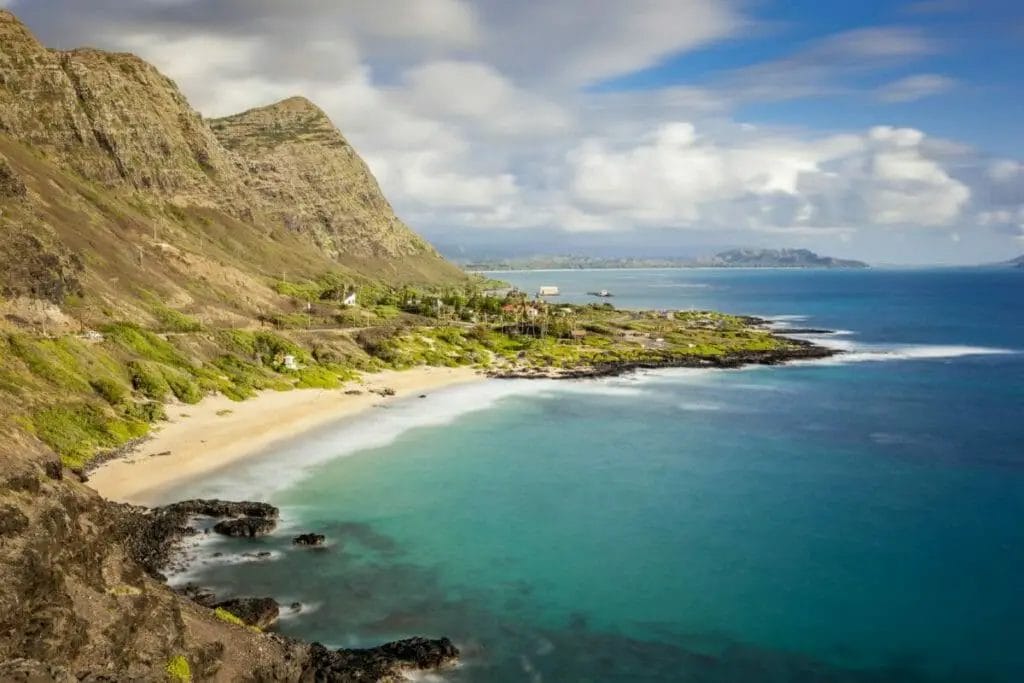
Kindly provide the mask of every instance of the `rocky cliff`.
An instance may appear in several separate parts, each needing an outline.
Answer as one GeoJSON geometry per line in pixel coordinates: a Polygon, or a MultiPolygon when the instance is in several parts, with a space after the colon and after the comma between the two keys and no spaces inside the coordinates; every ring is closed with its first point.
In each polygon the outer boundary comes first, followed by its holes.
{"type": "Polygon", "coordinates": [[[413,234],[395,215],[366,165],[322,110],[304,98],[296,97],[278,103],[225,118],[210,121],[213,132],[225,147],[235,153],[249,186],[273,215],[273,220],[293,229],[308,232],[320,248],[334,257],[349,254],[371,257],[401,257],[433,252],[424,241],[413,234]]]}
{"type": "MultiPolygon", "coordinates": [[[[120,305],[143,287],[166,300],[236,308],[249,300],[248,315],[270,304],[267,279],[284,273],[301,278],[337,271],[369,280],[440,282],[459,280],[461,273],[397,218],[366,165],[321,111],[301,97],[213,122],[214,128],[193,110],[173,82],[136,56],[84,49],[63,52],[46,49],[10,12],[0,10],[0,195],[2,228],[23,243],[27,235],[39,241],[37,260],[62,261],[78,257],[84,267],[80,278],[86,293],[94,291],[120,305]],[[230,291],[209,292],[223,282],[235,282],[230,291]],[[81,258],[91,252],[102,252],[106,258],[81,258]],[[203,282],[195,282],[198,270],[206,276],[203,282]]],[[[34,296],[37,290],[53,288],[22,273],[15,277],[0,276],[0,288],[12,295],[34,296]]],[[[0,246],[0,272],[18,269],[10,254],[0,246]]]]}

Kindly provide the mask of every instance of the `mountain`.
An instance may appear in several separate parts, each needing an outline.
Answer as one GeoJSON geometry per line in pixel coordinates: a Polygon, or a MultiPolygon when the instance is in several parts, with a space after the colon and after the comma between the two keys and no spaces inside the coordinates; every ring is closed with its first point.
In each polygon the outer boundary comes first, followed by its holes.
{"type": "Polygon", "coordinates": [[[460,263],[469,270],[478,271],[568,269],[683,268],[706,267],[776,267],[799,268],[867,268],[867,264],[859,261],[845,260],[819,256],[807,250],[799,249],[770,250],[766,249],[737,249],[719,253],[715,256],[698,259],[628,257],[611,258],[584,256],[549,256],[541,255],[518,258],[464,260],[460,263]]]}
{"type": "MultiPolygon", "coordinates": [[[[447,641],[415,641],[408,647],[336,652],[248,629],[170,590],[159,574],[168,548],[188,521],[179,515],[107,502],[85,484],[85,461],[142,437],[166,416],[167,402],[182,407],[216,391],[239,400],[265,388],[335,387],[357,370],[381,367],[343,326],[341,296],[354,288],[389,293],[388,284],[462,285],[468,278],[397,218],[367,167],[322,111],[301,97],[211,122],[192,109],[173,82],[136,56],[91,50],[47,50],[11,12],[0,10],[0,680],[393,680],[426,652],[445,659],[452,653],[447,641]],[[274,368],[282,354],[301,359],[304,367],[287,377],[274,368]],[[326,330],[306,330],[315,314],[334,325],[326,330]],[[288,326],[300,317],[302,331],[288,326]]],[[[353,313],[360,326],[400,315],[394,307],[372,305],[353,313]]]]}
{"type": "Polygon", "coordinates": [[[1024,254],[1018,257],[1007,262],[1006,264],[1011,266],[1020,268],[1024,268],[1024,254]]]}
{"type": "Polygon", "coordinates": [[[710,258],[698,260],[697,265],[711,267],[762,267],[785,268],[865,268],[869,265],[860,261],[823,257],[805,249],[734,249],[719,253],[710,258]]]}
{"type": "Polygon", "coordinates": [[[153,297],[206,319],[251,318],[282,303],[272,286],[280,279],[309,279],[332,271],[357,282],[375,281],[441,283],[459,281],[464,275],[397,218],[367,167],[322,111],[300,97],[224,119],[207,121],[195,111],[170,79],[136,56],[89,49],[58,51],[46,49],[9,11],[0,11],[0,291],[6,300],[0,313],[30,318],[30,302],[47,302],[89,326],[111,319],[104,311],[145,321],[149,315],[146,297],[153,297]]]}

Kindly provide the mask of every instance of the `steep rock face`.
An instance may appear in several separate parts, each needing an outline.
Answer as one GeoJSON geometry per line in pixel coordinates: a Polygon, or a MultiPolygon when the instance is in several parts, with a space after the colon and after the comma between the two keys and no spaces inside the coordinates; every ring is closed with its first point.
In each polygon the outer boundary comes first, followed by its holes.
{"type": "Polygon", "coordinates": [[[196,112],[188,104],[173,82],[162,75],[151,65],[130,54],[112,54],[88,48],[60,54],[61,64],[76,92],[81,108],[89,119],[96,142],[113,164],[119,177],[132,188],[151,191],[182,202],[221,204],[230,210],[243,196],[231,162],[196,112]]]}
{"type": "MultiPolygon", "coordinates": [[[[0,136],[31,147],[35,155],[138,204],[171,203],[176,206],[214,210],[251,227],[259,241],[273,241],[271,251],[281,244],[281,232],[301,240],[330,260],[369,275],[434,279],[455,279],[461,274],[397,218],[365,164],[321,111],[300,97],[215,122],[217,134],[189,104],[173,82],[148,63],[132,55],[82,49],[63,52],[46,49],[10,12],[0,10],[0,136]]],[[[257,271],[275,270],[277,264],[258,264],[257,271]]]]}
{"type": "Polygon", "coordinates": [[[247,175],[246,184],[255,189],[274,217],[291,229],[309,231],[320,247],[335,257],[344,254],[368,257],[409,256],[432,251],[424,241],[416,236],[397,218],[368,168],[322,110],[304,98],[296,97],[268,106],[209,122],[222,144],[240,156],[247,175]]]}

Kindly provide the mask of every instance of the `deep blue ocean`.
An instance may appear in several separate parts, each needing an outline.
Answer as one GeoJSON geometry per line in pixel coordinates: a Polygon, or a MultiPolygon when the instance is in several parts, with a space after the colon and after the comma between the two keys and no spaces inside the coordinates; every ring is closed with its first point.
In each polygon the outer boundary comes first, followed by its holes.
{"type": "Polygon", "coordinates": [[[560,286],[564,300],[587,301],[586,291],[608,288],[617,307],[714,309],[773,317],[779,324],[840,330],[822,341],[847,349],[846,356],[822,362],[739,370],[665,370],[601,381],[490,381],[441,391],[330,426],[168,496],[262,497],[282,507],[284,533],[254,542],[205,540],[208,556],[185,577],[224,591],[303,602],[302,611],[281,621],[280,632],[334,646],[360,646],[413,635],[450,636],[465,653],[461,667],[436,680],[505,682],[644,681],[742,682],[777,681],[1024,681],[1024,270],[874,270],[862,271],[672,270],[503,273],[495,275],[532,291],[541,284],[560,286]],[[291,548],[288,533],[319,530],[331,541],[322,552],[291,548]],[[270,549],[272,559],[257,561],[240,554],[270,549]]]}

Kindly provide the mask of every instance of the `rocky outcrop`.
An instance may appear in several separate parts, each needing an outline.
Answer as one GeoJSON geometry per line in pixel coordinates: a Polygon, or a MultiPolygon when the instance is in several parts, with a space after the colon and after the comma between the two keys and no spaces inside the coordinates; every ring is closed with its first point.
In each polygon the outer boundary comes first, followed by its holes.
{"type": "Polygon", "coordinates": [[[312,547],[322,546],[325,542],[326,538],[324,534],[308,533],[304,533],[293,538],[293,543],[297,545],[312,547]]]}
{"type": "Polygon", "coordinates": [[[276,520],[259,517],[243,517],[234,519],[224,520],[214,525],[213,530],[217,533],[228,536],[247,538],[254,538],[267,535],[276,528],[276,520]]]}
{"type": "Polygon", "coordinates": [[[800,340],[792,340],[793,347],[779,350],[737,352],[713,356],[686,355],[678,356],[667,354],[662,358],[642,361],[630,361],[603,363],[571,369],[546,369],[530,367],[513,367],[492,372],[487,376],[500,379],[589,379],[619,376],[643,370],[671,368],[710,368],[733,369],[753,365],[779,365],[794,361],[825,359],[841,353],[837,350],[816,345],[800,340]]]}
{"type": "Polygon", "coordinates": [[[230,527],[238,531],[226,535],[250,537],[273,531],[279,513],[277,508],[266,503],[245,501],[241,502],[195,499],[150,509],[126,505],[121,506],[123,517],[119,529],[119,534],[132,557],[152,576],[162,579],[163,574],[177,550],[181,539],[198,532],[192,523],[194,517],[231,518],[223,521],[241,523],[230,527]],[[235,515],[246,515],[236,519],[235,515]],[[256,530],[266,528],[261,533],[256,530]]]}
{"type": "Polygon", "coordinates": [[[262,630],[270,628],[277,622],[280,612],[280,608],[277,602],[271,598],[235,598],[213,604],[211,607],[223,609],[242,620],[245,624],[262,630]]]}
{"type": "Polygon", "coordinates": [[[251,517],[275,520],[279,517],[279,510],[274,506],[264,502],[243,501],[239,502],[214,499],[192,499],[157,508],[161,511],[187,515],[212,517],[216,518],[231,517],[251,517]]]}
{"type": "Polygon", "coordinates": [[[366,681],[401,680],[405,672],[440,668],[451,665],[458,659],[459,651],[448,638],[430,639],[418,637],[390,643],[370,649],[347,649],[332,651],[317,643],[310,646],[310,680],[339,683],[366,681]]]}

